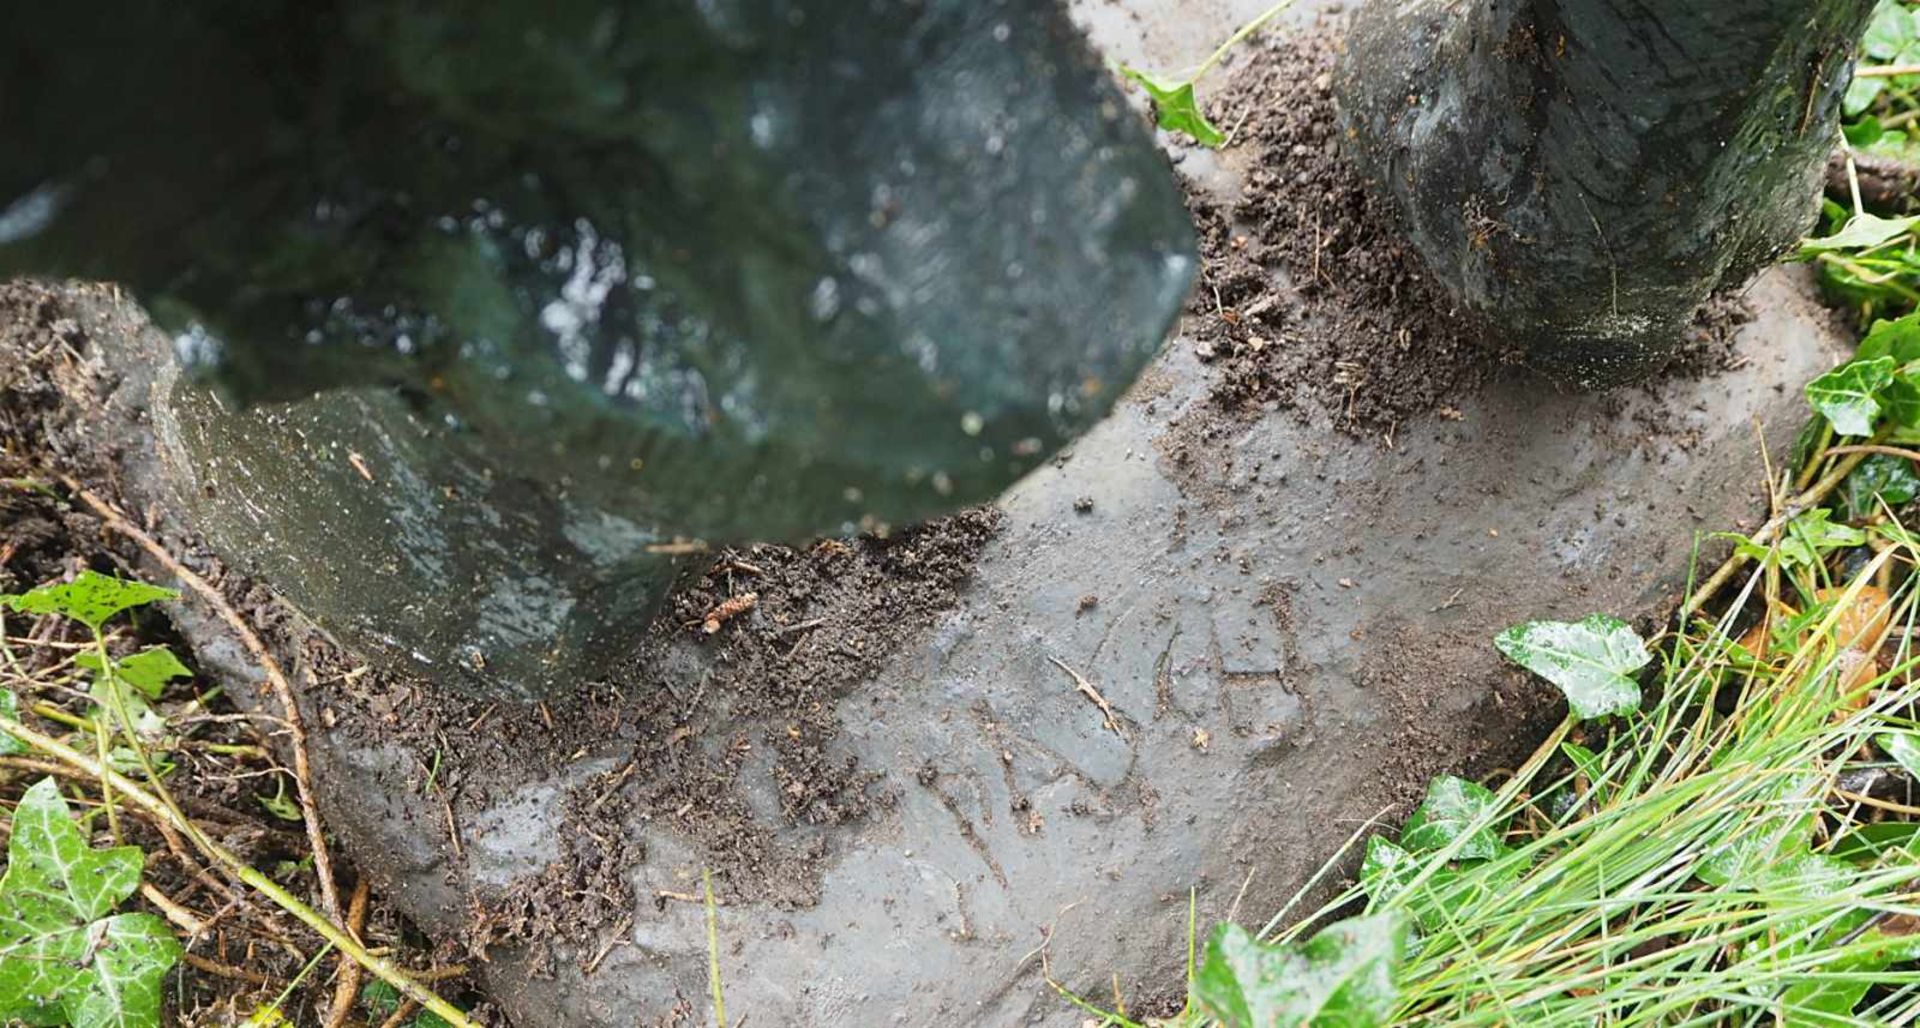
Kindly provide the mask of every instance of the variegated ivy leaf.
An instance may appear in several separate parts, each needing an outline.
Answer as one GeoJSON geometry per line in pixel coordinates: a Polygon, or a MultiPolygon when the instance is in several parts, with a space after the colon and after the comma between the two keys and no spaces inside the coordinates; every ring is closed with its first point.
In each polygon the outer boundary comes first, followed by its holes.
{"type": "Polygon", "coordinates": [[[1653,659],[1642,640],[1626,623],[1605,614],[1594,614],[1578,622],[1533,621],[1508,629],[1497,637],[1494,645],[1509,659],[1555,684],[1564,692],[1574,717],[1584,720],[1614,714],[1628,714],[1638,710],[1641,695],[1633,675],[1653,659]]]}
{"type": "Polygon", "coordinates": [[[0,880],[0,1020],[38,1025],[69,1024],[77,1028],[156,1028],[161,1022],[163,978],[183,951],[162,920],[148,913],[113,913],[138,887],[144,857],[136,846],[94,850],[73,820],[52,778],[29,787],[15,810],[5,875],[0,880]]]}

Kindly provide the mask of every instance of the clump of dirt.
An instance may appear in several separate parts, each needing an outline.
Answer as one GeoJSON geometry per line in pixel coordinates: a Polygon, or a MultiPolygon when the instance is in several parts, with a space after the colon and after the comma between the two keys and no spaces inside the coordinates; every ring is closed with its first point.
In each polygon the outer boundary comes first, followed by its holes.
{"type": "MultiPolygon", "coordinates": [[[[1517,373],[1522,353],[1502,343],[1452,300],[1404,238],[1391,202],[1371,187],[1368,168],[1354,166],[1343,146],[1331,80],[1341,36],[1338,24],[1323,21],[1316,29],[1276,36],[1241,60],[1209,112],[1217,124],[1233,127],[1233,148],[1250,151],[1243,190],[1232,203],[1222,203],[1191,182],[1187,191],[1201,241],[1202,272],[1189,308],[1195,355],[1215,369],[1210,395],[1217,409],[1247,416],[1285,408],[1308,420],[1319,414],[1350,435],[1391,439],[1399,425],[1418,415],[1458,416],[1457,401],[1502,374],[1517,373]]],[[[1688,338],[1658,377],[1707,375],[1730,366],[1734,331],[1749,316],[1738,290],[1730,290],[1697,313],[1688,338]]]]}
{"type": "Polygon", "coordinates": [[[1222,206],[1195,189],[1188,191],[1202,238],[1202,277],[1192,302],[1196,354],[1217,368],[1211,395],[1218,406],[1239,413],[1290,407],[1305,416],[1323,410],[1337,427],[1362,435],[1389,434],[1407,418],[1447,408],[1454,398],[1483,384],[1508,356],[1482,343],[1480,335],[1401,237],[1389,200],[1376,196],[1363,171],[1350,165],[1342,149],[1331,83],[1338,33],[1314,30],[1278,36],[1239,65],[1216,104],[1216,122],[1234,127],[1235,145],[1252,151],[1243,192],[1231,206],[1222,206]]]}
{"type": "Polygon", "coordinates": [[[882,659],[956,601],[983,547],[1003,520],[997,511],[979,508],[880,538],[822,540],[805,549],[765,544],[723,551],[677,591],[648,637],[614,677],[625,700],[613,729],[630,756],[568,799],[563,861],[517,884],[483,915],[478,926],[485,939],[579,938],[634,910],[625,877],[633,861],[645,857],[631,841],[607,839],[598,832],[607,805],[670,827],[700,848],[723,876],[727,899],[804,906],[817,900],[824,851],[811,844],[784,845],[746,799],[749,775],[771,776],[783,819],[792,824],[838,824],[858,819],[893,801],[852,758],[835,753],[840,724],[833,705],[843,689],[872,675],[882,659]],[[689,674],[688,641],[701,647],[696,674],[689,674]]]}

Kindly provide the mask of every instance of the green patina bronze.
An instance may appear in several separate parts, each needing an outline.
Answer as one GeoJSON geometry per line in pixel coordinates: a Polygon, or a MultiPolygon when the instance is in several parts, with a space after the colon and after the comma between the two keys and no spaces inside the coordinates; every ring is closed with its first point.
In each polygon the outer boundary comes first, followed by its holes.
{"type": "Polygon", "coordinates": [[[653,0],[472,4],[341,2],[129,3],[104,16],[76,5],[37,5],[0,37],[0,272],[116,280],[140,296],[188,369],[155,406],[170,478],[208,537],[363,651],[434,673],[457,667],[482,692],[531,696],[599,667],[649,618],[674,571],[660,545],[680,538],[786,540],[907,522],[991,497],[1099,418],[1156,350],[1194,269],[1191,232],[1164,161],[1055,3],[653,0]]]}

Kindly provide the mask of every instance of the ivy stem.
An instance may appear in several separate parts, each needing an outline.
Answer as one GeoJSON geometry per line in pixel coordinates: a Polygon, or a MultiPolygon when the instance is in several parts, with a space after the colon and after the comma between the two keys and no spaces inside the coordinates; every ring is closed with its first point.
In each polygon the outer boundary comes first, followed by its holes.
{"type": "MultiPolygon", "coordinates": [[[[1763,547],[1769,545],[1793,519],[1823,502],[1871,452],[1861,450],[1848,453],[1834,468],[1795,498],[1750,537],[1752,542],[1763,547]]],[[[1684,620],[1710,599],[1745,565],[1749,558],[1737,548],[1696,591],[1683,602],[1677,614],[1684,620]]],[[[1882,428],[1869,442],[1869,446],[1880,446],[1891,432],[1890,428],[1882,428]]]]}
{"type": "Polygon", "coordinates": [[[111,784],[128,801],[175,828],[237,879],[260,893],[322,937],[327,942],[413,1000],[447,1021],[454,1028],[479,1028],[464,1013],[381,956],[377,956],[321,914],[201,831],[195,823],[133,781],[78,751],[15,720],[0,715],[0,731],[100,780],[103,790],[111,784]]]}
{"type": "Polygon", "coordinates": [[[1189,82],[1197,81],[1216,65],[1231,49],[1257,32],[1275,17],[1293,4],[1294,0],[1280,0],[1271,7],[1241,27],[1205,59],[1188,78],[1189,82]]]}

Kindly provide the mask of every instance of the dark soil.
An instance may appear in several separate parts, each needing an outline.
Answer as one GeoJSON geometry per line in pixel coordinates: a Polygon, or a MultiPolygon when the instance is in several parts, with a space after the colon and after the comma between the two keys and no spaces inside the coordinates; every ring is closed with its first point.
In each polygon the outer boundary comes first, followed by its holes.
{"type": "Polygon", "coordinates": [[[772,775],[787,825],[837,824],[860,818],[892,798],[850,758],[834,752],[839,723],[832,704],[842,690],[868,677],[888,654],[952,606],[1001,515],[978,509],[935,521],[885,539],[823,540],[804,550],[766,544],[724,551],[676,592],[643,646],[629,657],[594,709],[552,715],[578,725],[555,750],[615,738],[632,749],[624,763],[569,800],[568,833],[561,842],[570,859],[517,886],[483,917],[484,938],[580,937],[632,910],[624,869],[644,856],[595,832],[607,804],[667,825],[700,846],[721,877],[728,900],[770,900],[778,906],[810,905],[817,897],[823,849],[780,844],[774,829],[750,808],[739,789],[746,775],[772,775]],[[692,674],[682,649],[684,637],[697,639],[709,658],[692,674]]]}
{"type": "MultiPolygon", "coordinates": [[[[1330,77],[1342,34],[1335,19],[1308,30],[1276,34],[1241,57],[1208,113],[1215,123],[1232,130],[1228,153],[1246,151],[1245,188],[1233,202],[1221,202],[1196,185],[1187,190],[1202,240],[1202,279],[1190,302],[1187,334],[1200,360],[1216,368],[1212,396],[1218,410],[1242,417],[1288,408],[1304,419],[1323,416],[1340,431],[1390,442],[1400,424],[1422,415],[1459,418],[1458,401],[1503,374],[1521,374],[1519,355],[1485,333],[1427,273],[1419,256],[1403,241],[1390,201],[1374,196],[1366,168],[1354,166],[1343,151],[1330,77]]],[[[1703,309],[1686,343],[1662,375],[1702,375],[1727,366],[1734,330],[1747,316],[1736,294],[1703,309]]]]}
{"type": "Polygon", "coordinates": [[[1363,174],[1342,157],[1330,82],[1337,38],[1323,31],[1282,34],[1238,66],[1212,112],[1217,123],[1234,127],[1234,145],[1252,151],[1243,196],[1224,208],[1190,190],[1204,250],[1202,280],[1190,306],[1196,355],[1218,368],[1213,399],[1227,411],[1324,410],[1339,427],[1367,435],[1388,432],[1409,417],[1445,408],[1453,397],[1476,388],[1495,372],[1498,361],[1400,238],[1388,203],[1374,196],[1363,174]]]}

